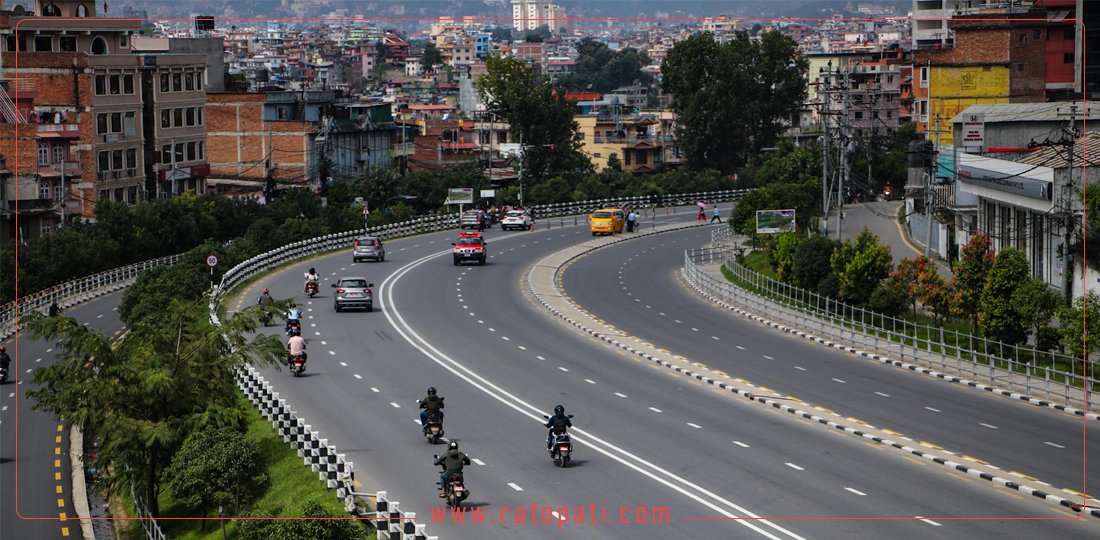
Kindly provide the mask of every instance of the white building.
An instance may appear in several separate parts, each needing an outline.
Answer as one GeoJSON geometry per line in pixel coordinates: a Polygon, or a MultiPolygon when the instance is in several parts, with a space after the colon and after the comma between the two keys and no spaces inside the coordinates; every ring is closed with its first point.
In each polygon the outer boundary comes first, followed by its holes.
{"type": "Polygon", "coordinates": [[[947,21],[955,15],[978,9],[984,5],[999,5],[1009,3],[1021,4],[1020,0],[1011,1],[1007,0],[913,0],[912,16],[913,22],[913,42],[915,48],[929,48],[939,45],[953,44],[953,35],[949,32],[947,21]]]}
{"type": "Polygon", "coordinates": [[[554,4],[548,0],[512,0],[513,28],[520,30],[534,30],[543,25],[547,25],[551,32],[555,32],[564,25],[565,12],[563,7],[554,4]]]}

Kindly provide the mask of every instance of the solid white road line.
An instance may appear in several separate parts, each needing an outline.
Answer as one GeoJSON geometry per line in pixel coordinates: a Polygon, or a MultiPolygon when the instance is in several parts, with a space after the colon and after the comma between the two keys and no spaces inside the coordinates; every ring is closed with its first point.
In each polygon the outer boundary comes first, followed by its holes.
{"type": "MultiPolygon", "coordinates": [[[[801,536],[759,516],[744,508],[700,486],[599,437],[586,430],[574,428],[574,440],[657,482],[670,488],[728,518],[751,517],[752,521],[736,519],[736,523],[773,540],[781,540],[774,532],[796,540],[804,540],[801,536]],[[722,506],[733,509],[736,513],[730,511],[722,506]]],[[[541,424],[543,408],[527,402],[501,388],[443,353],[416,332],[405,320],[394,300],[393,292],[401,278],[413,269],[429,261],[446,255],[449,251],[441,251],[409,263],[386,278],[379,289],[385,292],[379,299],[386,319],[399,335],[429,359],[507,407],[541,424]]]]}

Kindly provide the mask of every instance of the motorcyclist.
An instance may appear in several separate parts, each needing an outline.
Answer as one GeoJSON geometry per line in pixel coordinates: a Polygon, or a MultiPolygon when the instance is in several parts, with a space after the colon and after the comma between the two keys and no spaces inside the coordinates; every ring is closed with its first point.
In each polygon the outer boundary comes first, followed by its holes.
{"type": "Polygon", "coordinates": [[[289,350],[291,359],[296,356],[301,356],[303,365],[307,359],[307,355],[305,351],[306,347],[306,341],[299,335],[290,337],[287,343],[287,347],[289,350]]]}
{"type": "Polygon", "coordinates": [[[285,331],[289,332],[291,327],[292,321],[296,322],[299,329],[301,328],[301,310],[296,307],[292,307],[289,311],[286,316],[286,322],[285,331]]]}
{"type": "Polygon", "coordinates": [[[56,301],[53,301],[48,309],[48,315],[51,317],[57,317],[60,313],[60,309],[56,301]]]}
{"type": "Polygon", "coordinates": [[[316,268],[311,267],[308,272],[304,273],[305,280],[304,291],[308,293],[308,287],[311,282],[315,284],[319,281],[319,276],[315,269],[316,268]]]}
{"type": "Polygon", "coordinates": [[[11,360],[10,356],[6,353],[6,347],[0,345],[0,369],[8,371],[10,366],[11,360]]]}
{"type": "Polygon", "coordinates": [[[428,419],[430,415],[438,415],[441,422],[444,414],[441,410],[444,406],[443,402],[444,398],[438,396],[435,387],[429,387],[427,390],[427,397],[419,401],[420,414],[421,423],[425,432],[428,430],[428,419]]]}
{"type": "Polygon", "coordinates": [[[567,428],[572,427],[570,418],[564,412],[564,407],[559,404],[554,409],[554,416],[550,417],[545,427],[550,428],[547,438],[547,450],[551,451],[555,434],[556,435],[566,434],[567,428]]]}
{"type": "Polygon", "coordinates": [[[261,294],[258,299],[257,304],[262,306],[271,304],[274,302],[274,298],[270,295],[269,290],[266,288],[262,290],[261,294]]]}
{"type": "Polygon", "coordinates": [[[463,469],[464,465],[469,465],[471,462],[468,456],[458,450],[458,443],[455,441],[451,441],[447,452],[436,459],[435,465],[444,467],[440,475],[440,498],[446,498],[447,484],[452,475],[461,473],[463,469]]]}

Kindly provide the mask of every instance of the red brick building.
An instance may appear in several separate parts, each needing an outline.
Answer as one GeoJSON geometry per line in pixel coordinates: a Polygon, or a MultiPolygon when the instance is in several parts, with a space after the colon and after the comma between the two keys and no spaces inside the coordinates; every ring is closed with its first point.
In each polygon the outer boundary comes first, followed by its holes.
{"type": "Polygon", "coordinates": [[[255,189],[261,188],[268,174],[282,184],[306,182],[314,161],[312,140],[316,135],[313,122],[299,118],[291,112],[282,113],[280,107],[298,108],[297,93],[252,93],[226,92],[206,95],[208,156],[211,172],[211,183],[223,191],[234,186],[255,189]],[[287,94],[291,94],[285,104],[281,103],[287,94]]]}

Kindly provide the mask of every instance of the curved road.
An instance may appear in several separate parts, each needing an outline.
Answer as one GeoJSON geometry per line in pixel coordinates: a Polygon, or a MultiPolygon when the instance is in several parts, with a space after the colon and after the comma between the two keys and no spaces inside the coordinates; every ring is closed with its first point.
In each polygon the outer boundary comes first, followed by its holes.
{"type": "MultiPolygon", "coordinates": [[[[593,503],[615,515],[619,507],[668,507],[670,523],[648,526],[657,537],[877,538],[887,535],[917,538],[933,536],[996,537],[1008,534],[1042,538],[1088,537],[1100,533],[1097,525],[1069,511],[870,446],[653,368],[625,354],[580,335],[532,305],[520,289],[526,268],[541,257],[589,237],[584,228],[567,227],[527,232],[489,232],[490,265],[454,268],[448,258],[452,231],[388,243],[387,263],[351,264],[347,252],[300,263],[263,281],[276,297],[301,296],[301,271],[315,265],[325,278],[321,297],[305,302],[311,356],[307,378],[292,379],[286,371],[264,370],[283,398],[355,463],[362,491],[386,490],[442,537],[557,536],[556,525],[517,524],[510,519],[488,525],[431,523],[437,473],[430,460],[443,446],[429,447],[419,434],[415,401],[432,384],[447,398],[445,429],[477,461],[466,474],[474,506],[496,520],[507,507],[542,505],[575,508],[593,503]],[[555,469],[544,452],[545,430],[535,421],[558,402],[575,415],[576,461],[568,470],[555,469]],[[327,284],[340,275],[367,275],[377,286],[376,313],[333,313],[327,284]],[[974,515],[1010,518],[1025,516],[1065,521],[946,521],[974,515]],[[808,517],[872,518],[868,521],[798,521],[808,517]]],[[[587,538],[612,538],[636,534],[641,525],[569,524],[587,538]]],[[[600,295],[615,295],[617,288],[605,288],[600,295]]],[[[241,297],[253,301],[255,286],[241,297]]],[[[679,247],[666,250],[678,261],[679,247]]]]}
{"type": "MultiPolygon", "coordinates": [[[[709,230],[691,230],[655,236],[603,249],[578,261],[564,273],[565,291],[584,308],[625,332],[729,374],[830,409],[845,417],[853,416],[879,428],[885,428],[1006,469],[1005,474],[1019,473],[1062,488],[1083,491],[1085,447],[1100,448],[1100,424],[1085,425],[1083,418],[932,378],[832,349],[770,329],[717,306],[686,289],[679,276],[683,251],[709,242],[709,230]]],[[[1088,461],[1088,476],[1100,478],[1100,458],[1088,461]]]]}

